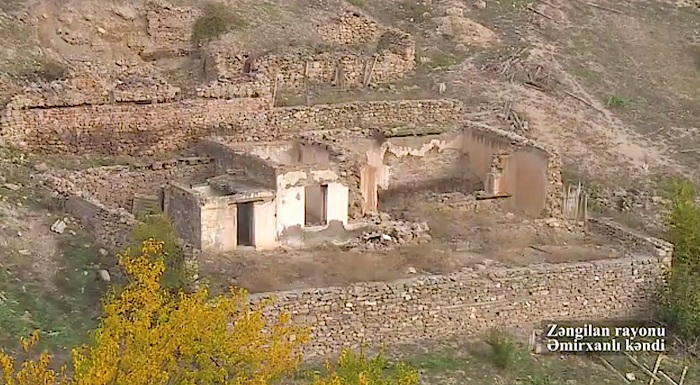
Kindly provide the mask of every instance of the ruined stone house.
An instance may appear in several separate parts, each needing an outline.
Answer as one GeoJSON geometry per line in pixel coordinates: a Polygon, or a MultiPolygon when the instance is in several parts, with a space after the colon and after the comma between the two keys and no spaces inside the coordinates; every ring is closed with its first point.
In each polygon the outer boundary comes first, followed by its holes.
{"type": "Polygon", "coordinates": [[[243,246],[253,247],[259,250],[273,249],[282,244],[292,245],[303,242],[303,232],[322,230],[329,226],[346,226],[348,222],[348,207],[349,189],[340,179],[338,171],[326,154],[315,152],[296,142],[276,142],[248,144],[229,144],[211,139],[200,142],[196,149],[199,155],[213,157],[218,175],[201,183],[187,184],[171,181],[165,186],[163,193],[163,210],[172,220],[176,230],[183,239],[200,249],[212,252],[227,252],[243,246]]]}

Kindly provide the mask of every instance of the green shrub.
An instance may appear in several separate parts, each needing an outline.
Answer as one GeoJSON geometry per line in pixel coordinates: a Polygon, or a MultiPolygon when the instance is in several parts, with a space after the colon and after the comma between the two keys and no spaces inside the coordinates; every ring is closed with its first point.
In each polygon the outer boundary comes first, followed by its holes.
{"type": "Polygon", "coordinates": [[[355,385],[416,385],[419,381],[419,377],[417,371],[402,361],[392,365],[384,358],[383,351],[371,358],[367,357],[361,350],[358,354],[348,349],[343,350],[336,366],[327,364],[325,373],[316,377],[314,384],[355,385]]]}
{"type": "Polygon", "coordinates": [[[685,180],[671,182],[668,194],[670,205],[667,220],[667,239],[674,245],[673,260],[673,265],[665,274],[664,284],[661,291],[661,314],[664,320],[669,323],[683,340],[690,342],[700,338],[700,208],[696,202],[696,191],[692,182],[685,180]]]}
{"type": "Polygon", "coordinates": [[[184,251],[180,244],[179,239],[174,229],[171,221],[161,212],[157,212],[143,215],[139,218],[140,222],[134,230],[132,237],[136,246],[132,248],[138,250],[140,245],[146,240],[150,238],[161,240],[165,243],[163,253],[166,257],[165,263],[166,269],[163,275],[161,284],[170,290],[174,291],[187,290],[191,280],[187,271],[184,251]]]}
{"type": "Polygon", "coordinates": [[[211,2],[205,4],[202,8],[203,13],[195,22],[193,26],[191,38],[192,43],[199,45],[213,40],[228,32],[237,28],[241,28],[246,25],[245,21],[236,13],[225,5],[211,2]]]}
{"type": "Polygon", "coordinates": [[[487,336],[486,343],[491,347],[490,358],[495,366],[501,369],[505,369],[513,362],[516,357],[516,346],[511,336],[501,329],[492,329],[487,336]]]}

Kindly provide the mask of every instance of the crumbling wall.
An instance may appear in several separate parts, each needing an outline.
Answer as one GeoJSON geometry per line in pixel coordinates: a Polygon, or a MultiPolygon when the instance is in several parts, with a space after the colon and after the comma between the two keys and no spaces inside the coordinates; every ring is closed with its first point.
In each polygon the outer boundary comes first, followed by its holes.
{"type": "Polygon", "coordinates": [[[187,241],[196,247],[201,247],[202,237],[201,205],[197,198],[184,188],[176,183],[169,183],[165,186],[164,197],[164,211],[172,221],[173,227],[179,236],[187,241]]]}
{"type": "Polygon", "coordinates": [[[147,31],[151,45],[145,49],[141,57],[153,59],[175,55],[182,55],[190,51],[191,43],[192,29],[196,20],[202,13],[200,9],[185,7],[177,7],[163,0],[148,0],[146,4],[146,11],[147,31]]]}
{"type": "Polygon", "coordinates": [[[561,178],[561,160],[556,151],[537,142],[514,133],[493,127],[470,124],[464,128],[463,148],[468,160],[468,166],[485,184],[489,184],[488,178],[493,176],[497,192],[510,194],[513,198],[507,203],[514,209],[526,212],[533,215],[561,216],[562,210],[563,184],[561,178]],[[542,185],[538,191],[529,185],[538,181],[542,185]]]}
{"type": "MultiPolygon", "coordinates": [[[[465,161],[462,150],[461,135],[449,134],[437,136],[427,136],[415,138],[389,138],[384,146],[385,152],[383,160],[388,176],[385,180],[389,183],[380,187],[384,190],[404,191],[412,193],[427,190],[433,190],[437,192],[456,191],[471,192],[471,183],[475,178],[469,168],[464,166],[465,161]]],[[[380,199],[387,193],[380,193],[380,199]]]]}
{"type": "Polygon", "coordinates": [[[354,11],[345,11],[343,14],[330,20],[330,22],[319,25],[317,29],[317,33],[325,42],[343,45],[358,44],[363,44],[377,40],[380,32],[378,23],[365,15],[354,11]]]}
{"type": "Polygon", "coordinates": [[[204,56],[205,62],[205,71],[209,79],[229,79],[251,71],[262,73],[283,88],[299,88],[318,83],[349,87],[356,87],[365,85],[385,83],[401,79],[415,68],[415,42],[410,35],[401,31],[392,29],[383,33],[377,41],[376,54],[360,54],[348,51],[328,52],[310,52],[301,50],[283,53],[268,53],[257,56],[240,51],[225,38],[206,47],[204,56]]]}
{"type": "Polygon", "coordinates": [[[123,208],[109,208],[96,199],[87,192],[77,188],[73,181],[48,173],[42,175],[43,180],[54,191],[51,195],[54,204],[65,212],[79,220],[82,226],[88,230],[98,243],[113,252],[121,252],[132,243],[131,238],[134,229],[138,222],[132,214],[123,208]]]}
{"type": "Polygon", "coordinates": [[[588,231],[604,236],[608,240],[626,246],[630,246],[630,250],[634,250],[651,254],[663,259],[670,264],[670,259],[673,252],[673,244],[660,239],[647,236],[636,231],[628,228],[608,218],[589,218],[586,223],[588,231]]]}
{"type": "Polygon", "coordinates": [[[47,175],[51,176],[51,186],[60,191],[68,191],[74,194],[88,196],[106,207],[110,209],[128,208],[132,207],[134,194],[142,194],[157,195],[163,186],[169,181],[202,181],[215,175],[214,165],[209,157],[190,157],[152,163],[98,167],[72,172],[62,170],[50,171],[47,175]]]}
{"type": "Polygon", "coordinates": [[[392,282],[359,283],[344,287],[316,288],[255,295],[251,298],[253,302],[273,296],[276,300],[266,314],[273,316],[283,312],[292,313],[294,322],[310,326],[312,331],[312,342],[304,350],[309,360],[338,352],[344,347],[355,347],[365,344],[376,347],[382,344],[400,344],[480,335],[491,328],[503,326],[520,327],[546,320],[584,320],[614,318],[649,317],[655,307],[654,289],[661,278],[663,263],[654,256],[585,262],[535,265],[522,268],[492,268],[484,270],[466,270],[443,276],[424,276],[392,282]]]}

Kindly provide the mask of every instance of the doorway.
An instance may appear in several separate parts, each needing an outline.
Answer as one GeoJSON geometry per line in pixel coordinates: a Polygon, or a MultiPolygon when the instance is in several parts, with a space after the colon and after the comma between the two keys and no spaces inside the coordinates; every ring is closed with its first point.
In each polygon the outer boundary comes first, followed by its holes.
{"type": "Polygon", "coordinates": [[[237,235],[237,246],[254,246],[254,206],[253,202],[237,203],[237,221],[236,225],[237,235]]]}
{"type": "Polygon", "coordinates": [[[327,225],[327,195],[328,185],[320,185],[318,186],[309,186],[305,187],[305,221],[304,219],[305,226],[310,226],[327,225]]]}

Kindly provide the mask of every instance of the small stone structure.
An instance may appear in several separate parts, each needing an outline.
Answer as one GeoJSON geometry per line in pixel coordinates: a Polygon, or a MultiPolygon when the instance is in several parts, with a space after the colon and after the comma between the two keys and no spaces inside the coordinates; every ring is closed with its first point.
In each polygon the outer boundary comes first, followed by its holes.
{"type": "Polygon", "coordinates": [[[332,19],[331,22],[322,24],[318,26],[317,33],[324,41],[341,45],[362,44],[374,41],[378,38],[380,31],[380,27],[378,23],[365,15],[355,11],[347,10],[341,15],[332,19]]]}
{"type": "Polygon", "coordinates": [[[341,183],[338,170],[324,154],[305,148],[298,143],[225,144],[214,140],[205,140],[197,146],[197,153],[214,159],[218,176],[199,184],[187,185],[171,182],[167,186],[164,195],[164,212],[173,220],[175,228],[184,239],[197,248],[212,252],[226,252],[241,246],[253,246],[258,250],[275,249],[280,243],[287,244],[297,238],[288,236],[295,231],[318,227],[337,226],[342,229],[348,224],[348,187],[341,183]]]}

